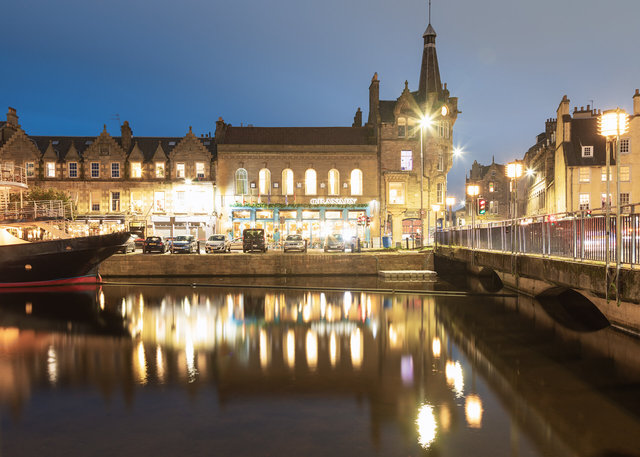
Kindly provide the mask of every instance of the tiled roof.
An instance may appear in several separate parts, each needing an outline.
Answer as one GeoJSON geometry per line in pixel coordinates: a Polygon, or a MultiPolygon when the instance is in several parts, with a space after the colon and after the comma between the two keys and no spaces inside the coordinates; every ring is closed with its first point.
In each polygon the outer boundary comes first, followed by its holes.
{"type": "MultiPolygon", "coordinates": [[[[570,142],[564,144],[564,149],[567,166],[604,166],[606,163],[605,142],[605,138],[598,133],[597,120],[596,116],[588,118],[571,119],[571,125],[570,142]],[[593,157],[587,158],[582,157],[582,146],[594,146],[593,157]]],[[[616,164],[613,156],[610,164],[616,164]]]]}
{"type": "Polygon", "coordinates": [[[379,103],[380,116],[383,123],[395,123],[395,117],[394,112],[397,101],[395,100],[380,100],[379,103]]]}
{"type": "Polygon", "coordinates": [[[219,143],[226,144],[283,145],[364,145],[375,144],[371,130],[367,127],[239,127],[227,126],[223,139],[219,139],[219,143]]]}

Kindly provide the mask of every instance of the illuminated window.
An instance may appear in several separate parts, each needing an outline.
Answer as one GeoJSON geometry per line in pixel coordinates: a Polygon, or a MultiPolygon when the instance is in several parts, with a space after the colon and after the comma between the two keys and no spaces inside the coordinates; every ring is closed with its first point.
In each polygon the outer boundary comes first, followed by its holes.
{"type": "Polygon", "coordinates": [[[491,193],[495,191],[494,184],[494,182],[489,182],[489,192],[491,193]]]}
{"type": "Polygon", "coordinates": [[[114,212],[119,212],[120,210],[120,191],[110,192],[111,196],[111,211],[114,212]]]}
{"type": "Polygon", "coordinates": [[[363,195],[363,176],[362,171],[358,169],[354,169],[351,173],[351,195],[363,195]]]}
{"type": "Polygon", "coordinates": [[[175,206],[174,208],[175,212],[183,213],[187,211],[186,192],[182,190],[175,192],[175,206]]]}
{"type": "Polygon", "coordinates": [[[56,175],[55,170],[56,166],[55,162],[47,162],[46,165],[46,177],[49,178],[54,178],[56,175]]]}
{"type": "Polygon", "coordinates": [[[339,195],[340,189],[340,175],[338,169],[330,169],[328,177],[328,195],[339,195]]]}
{"type": "Polygon", "coordinates": [[[264,168],[259,171],[259,194],[264,195],[269,195],[271,194],[270,190],[271,186],[271,175],[270,170],[264,168]]]}
{"type": "Polygon", "coordinates": [[[579,209],[582,210],[589,210],[590,206],[590,194],[586,193],[583,193],[579,194],[579,209]]]}
{"type": "Polygon", "coordinates": [[[579,172],[579,182],[590,182],[590,178],[591,172],[589,167],[580,167],[579,172]]]}
{"type": "Polygon", "coordinates": [[[157,212],[164,212],[165,210],[165,192],[161,191],[155,191],[154,194],[154,211],[157,212]]]}
{"type": "Polygon", "coordinates": [[[203,162],[197,162],[195,163],[196,167],[196,178],[200,179],[205,178],[205,163],[203,162]]]}
{"type": "Polygon", "coordinates": [[[165,163],[163,162],[156,162],[155,165],[155,177],[158,178],[164,178],[165,176],[165,163]]]}
{"type": "MultiPolygon", "coordinates": [[[[601,170],[601,178],[602,182],[606,182],[607,178],[606,167],[602,167],[601,170]]],[[[612,169],[610,169],[609,172],[609,181],[612,181],[612,169]]]]}
{"type": "Polygon", "coordinates": [[[142,192],[138,191],[132,191],[131,194],[131,211],[135,213],[141,213],[143,208],[143,201],[142,192]]]}
{"type": "Polygon", "coordinates": [[[111,177],[114,178],[120,178],[120,163],[116,162],[115,162],[111,164],[111,177]]]}
{"type": "Polygon", "coordinates": [[[292,169],[284,169],[282,172],[282,195],[294,195],[294,175],[292,169]]]}
{"type": "Polygon", "coordinates": [[[176,178],[186,178],[185,163],[176,163],[176,178]]]}
{"type": "Polygon", "coordinates": [[[307,169],[305,173],[305,195],[316,195],[317,191],[317,175],[315,169],[307,169]]]}
{"type": "Polygon", "coordinates": [[[620,181],[627,182],[630,180],[630,167],[628,166],[620,166],[620,181]]]}
{"type": "MultiPolygon", "coordinates": [[[[601,205],[604,209],[607,203],[606,200],[606,193],[602,193],[601,196],[601,205]]],[[[609,194],[609,205],[612,205],[612,196],[613,195],[609,194]]]]}
{"type": "Polygon", "coordinates": [[[100,164],[97,162],[91,162],[90,166],[91,170],[91,178],[99,178],[100,176],[100,164]]]}
{"type": "Polygon", "coordinates": [[[78,176],[78,163],[76,162],[69,162],[68,165],[68,174],[69,178],[77,178],[78,176]]]}
{"type": "Polygon", "coordinates": [[[131,178],[141,178],[142,176],[142,166],[141,162],[133,162],[129,165],[131,165],[131,178]]]}
{"type": "Polygon", "coordinates": [[[244,195],[248,193],[248,176],[247,172],[244,168],[236,169],[235,176],[235,195],[244,195]]]}
{"type": "Polygon", "coordinates": [[[401,170],[406,171],[411,171],[413,167],[412,165],[413,163],[413,152],[409,150],[405,150],[401,151],[401,170]]]}
{"type": "Polygon", "coordinates": [[[90,203],[91,211],[94,212],[99,212],[100,210],[101,191],[91,191],[90,196],[90,203]]]}
{"type": "Polygon", "coordinates": [[[441,121],[436,124],[436,130],[440,137],[445,138],[449,138],[450,132],[449,126],[449,122],[447,121],[441,121]]]}
{"type": "Polygon", "coordinates": [[[629,205],[630,201],[630,194],[628,193],[620,193],[619,199],[620,205],[620,206],[629,205]]]}
{"type": "Polygon", "coordinates": [[[389,204],[405,204],[405,187],[404,183],[400,182],[389,182],[388,185],[389,204]]]}
{"type": "Polygon", "coordinates": [[[440,204],[444,203],[444,183],[437,183],[436,188],[436,202],[440,204]]]}

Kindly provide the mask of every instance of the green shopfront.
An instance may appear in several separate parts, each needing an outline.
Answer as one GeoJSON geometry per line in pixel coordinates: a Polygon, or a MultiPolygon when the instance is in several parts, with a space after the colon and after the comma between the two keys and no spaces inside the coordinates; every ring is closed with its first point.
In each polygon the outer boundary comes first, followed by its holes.
{"type": "Polygon", "coordinates": [[[310,204],[249,204],[234,206],[230,208],[231,227],[227,230],[229,237],[238,238],[242,236],[242,231],[247,228],[264,228],[268,243],[282,241],[289,234],[301,234],[310,247],[321,247],[326,236],[330,234],[339,233],[347,240],[354,236],[358,236],[363,242],[369,243],[371,238],[370,229],[365,220],[370,216],[370,206],[366,204],[357,204],[354,199],[311,199],[310,204]]]}

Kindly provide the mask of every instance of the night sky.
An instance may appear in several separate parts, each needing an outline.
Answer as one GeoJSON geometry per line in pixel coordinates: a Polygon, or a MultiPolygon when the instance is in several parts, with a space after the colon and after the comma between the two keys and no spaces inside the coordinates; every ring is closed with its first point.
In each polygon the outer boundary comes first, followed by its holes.
{"type": "MultiPolygon", "coordinates": [[[[373,72],[379,72],[382,99],[397,99],[408,79],[410,90],[417,90],[424,30],[427,24],[427,0],[302,0],[234,0],[230,1],[176,0],[23,0],[3,3],[0,110],[3,117],[7,106],[15,107],[28,135],[98,135],[105,123],[110,133],[119,135],[119,121],[129,120],[135,136],[183,136],[192,124],[195,134],[213,132],[219,115],[232,125],[279,126],[350,126],[356,109],[361,106],[366,121],[368,110],[368,88],[373,72]]],[[[461,198],[464,177],[474,159],[482,163],[503,162],[522,156],[543,129],[545,119],[553,117],[563,94],[568,94],[572,107],[591,105],[604,110],[619,106],[631,112],[633,92],[640,87],[640,58],[637,45],[640,0],[433,0],[431,21],[438,35],[436,42],[441,75],[462,111],[454,130],[454,142],[466,151],[464,158],[456,162],[450,174],[450,192],[461,198]]]]}

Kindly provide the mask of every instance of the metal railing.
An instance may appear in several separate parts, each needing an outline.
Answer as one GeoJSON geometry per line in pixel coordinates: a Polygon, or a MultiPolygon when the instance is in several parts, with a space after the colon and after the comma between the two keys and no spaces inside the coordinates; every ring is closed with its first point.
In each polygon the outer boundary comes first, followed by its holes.
{"type": "Polygon", "coordinates": [[[24,222],[44,220],[52,220],[73,219],[73,207],[72,202],[64,202],[60,200],[49,200],[47,201],[27,201],[22,203],[16,202],[8,203],[5,208],[0,208],[0,221],[7,222],[24,222]]]}
{"type": "Polygon", "coordinates": [[[14,185],[26,188],[27,184],[27,176],[25,168],[6,164],[0,164],[0,183],[10,185],[14,185]]]}
{"type": "MultiPolygon", "coordinates": [[[[605,262],[607,258],[606,251],[609,247],[609,262],[616,262],[616,208],[611,208],[609,235],[606,231],[606,214],[600,210],[553,214],[518,218],[519,219],[477,223],[474,228],[469,225],[437,230],[437,244],[520,254],[532,254],[545,256],[566,258],[575,260],[605,262]]],[[[621,234],[621,248],[620,263],[632,265],[640,264],[640,216],[635,205],[621,206],[620,222],[621,234]]]]}

